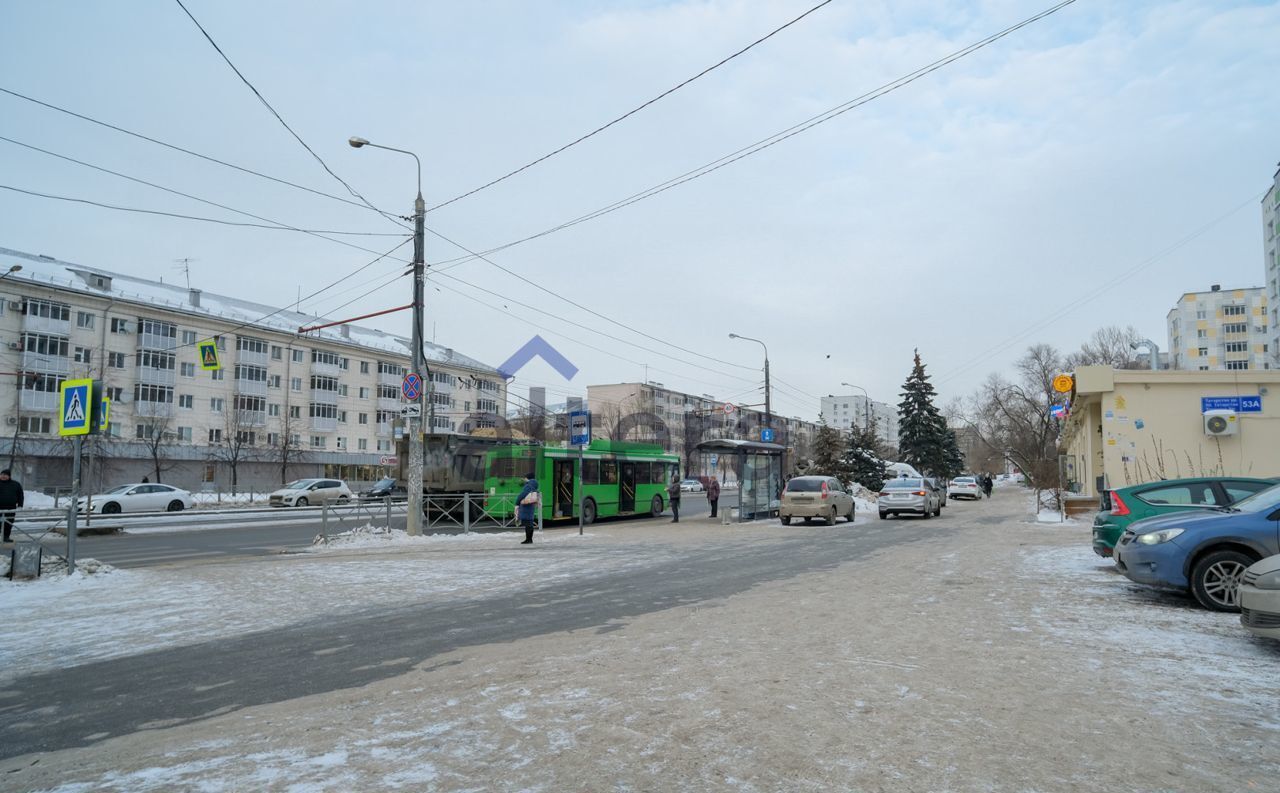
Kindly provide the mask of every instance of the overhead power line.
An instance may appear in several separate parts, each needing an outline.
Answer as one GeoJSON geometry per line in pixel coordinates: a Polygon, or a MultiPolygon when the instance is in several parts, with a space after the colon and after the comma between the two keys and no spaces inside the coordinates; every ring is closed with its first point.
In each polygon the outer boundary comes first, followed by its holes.
{"type": "Polygon", "coordinates": [[[290,134],[324,169],[332,177],[345,187],[350,194],[371,209],[394,221],[397,217],[376,207],[331,169],[328,165],[292,128],[230,59],[200,23],[180,0],[175,1],[208,42],[237,76],[290,134]]]}
{"type": "MultiPolygon", "coordinates": [[[[482,254],[489,255],[563,230],[604,216],[715,172],[727,166],[760,152],[886,95],[973,53],[1023,28],[1047,17],[1074,3],[1077,0],[1065,0],[1051,7],[905,75],[817,115],[715,160],[601,208],[531,235],[484,250],[482,254]]],[[[438,270],[442,264],[452,267],[480,258],[480,253],[434,263],[438,270]]]]}
{"type": "Polygon", "coordinates": [[[824,0],[808,10],[728,56],[623,114],[564,145],[506,174],[448,200],[430,207],[426,211],[431,212],[454,203],[500,183],[565,151],[608,129],[724,65],[829,4],[833,0],[824,0]]]}

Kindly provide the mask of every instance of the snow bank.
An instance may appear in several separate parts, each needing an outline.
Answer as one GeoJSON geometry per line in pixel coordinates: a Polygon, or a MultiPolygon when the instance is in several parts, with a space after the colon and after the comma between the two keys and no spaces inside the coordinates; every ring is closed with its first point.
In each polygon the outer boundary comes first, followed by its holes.
{"type": "Polygon", "coordinates": [[[0,558],[0,595],[6,609],[20,604],[30,597],[42,598],[52,591],[52,587],[76,587],[84,582],[111,574],[117,577],[124,574],[112,566],[92,558],[77,559],[76,572],[68,576],[66,563],[62,558],[46,554],[42,557],[41,574],[37,579],[13,581],[7,577],[10,569],[11,554],[5,553],[0,558]]]}
{"type": "MultiPolygon", "coordinates": [[[[406,531],[368,524],[349,530],[335,534],[315,536],[312,547],[305,550],[312,553],[340,549],[390,548],[410,546],[429,546],[441,544],[470,544],[483,543],[498,547],[510,546],[514,538],[523,539],[523,534],[516,532],[495,533],[491,532],[443,533],[415,536],[408,535],[406,531]]],[[[595,536],[591,534],[578,535],[572,534],[552,537],[538,534],[540,542],[558,542],[595,536]]]]}

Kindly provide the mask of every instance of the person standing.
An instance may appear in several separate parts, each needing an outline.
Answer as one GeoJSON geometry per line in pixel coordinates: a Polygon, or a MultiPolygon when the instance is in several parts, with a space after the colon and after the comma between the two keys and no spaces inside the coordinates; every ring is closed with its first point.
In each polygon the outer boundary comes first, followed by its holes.
{"type": "Polygon", "coordinates": [[[718,501],[720,490],[720,484],[716,478],[713,476],[708,478],[706,492],[710,508],[710,517],[714,518],[717,517],[718,501]]]}
{"type": "Polygon", "coordinates": [[[2,527],[3,543],[10,543],[16,509],[24,506],[24,490],[18,481],[11,479],[10,469],[0,470],[0,527],[2,527]]]}
{"type": "Polygon", "coordinates": [[[671,482],[667,489],[668,490],[669,500],[673,514],[672,523],[679,523],[679,511],[681,499],[680,479],[678,473],[672,477],[671,482]]]}
{"type": "Polygon", "coordinates": [[[525,475],[525,482],[517,498],[518,510],[518,518],[525,530],[525,540],[520,544],[533,544],[533,534],[536,528],[537,516],[536,512],[540,503],[540,494],[539,485],[533,473],[531,472],[525,475]]]}
{"type": "Polygon", "coordinates": [[[993,487],[993,478],[988,474],[984,474],[982,478],[982,486],[985,497],[990,499],[993,487]]]}

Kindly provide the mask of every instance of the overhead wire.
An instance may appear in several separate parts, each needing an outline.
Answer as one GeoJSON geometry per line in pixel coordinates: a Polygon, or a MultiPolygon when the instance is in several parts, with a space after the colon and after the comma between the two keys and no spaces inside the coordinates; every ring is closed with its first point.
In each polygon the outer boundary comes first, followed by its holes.
{"type": "Polygon", "coordinates": [[[824,0],[801,14],[712,65],[630,110],[568,143],[561,146],[506,174],[452,198],[428,208],[426,212],[431,212],[447,206],[498,184],[553,157],[579,144],[621,122],[699,79],[740,56],[832,2],[832,0],[824,0]]]}

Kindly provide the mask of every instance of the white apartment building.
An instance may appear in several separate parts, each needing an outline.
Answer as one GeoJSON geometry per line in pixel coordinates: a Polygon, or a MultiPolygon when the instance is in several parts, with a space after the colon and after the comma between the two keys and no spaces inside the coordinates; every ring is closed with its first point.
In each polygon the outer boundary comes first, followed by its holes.
{"type": "Polygon", "coordinates": [[[1273,184],[1263,198],[1262,203],[1265,281],[1270,312],[1269,319],[1270,330],[1269,351],[1272,368],[1280,368],[1280,326],[1280,170],[1273,176],[1273,184]]]}
{"type": "Polygon", "coordinates": [[[1266,291],[1263,287],[1225,290],[1214,284],[1209,291],[1184,294],[1167,316],[1170,365],[1174,370],[1259,370],[1272,368],[1272,331],[1266,291]]]}
{"type": "MultiPolygon", "coordinates": [[[[65,378],[99,379],[111,401],[109,429],[85,445],[94,462],[85,486],[94,488],[154,478],[158,456],[163,482],[193,490],[230,490],[233,467],[238,489],[267,490],[290,478],[327,475],[365,482],[395,468],[395,439],[403,432],[401,382],[410,360],[408,339],[364,327],[346,324],[299,336],[298,328],[324,322],[317,317],[253,302],[0,248],[0,329],[0,461],[9,464],[27,488],[66,488],[70,483],[70,443],[58,436],[59,387],[65,378]],[[222,369],[206,372],[196,362],[196,342],[215,338],[222,369]]],[[[437,432],[464,432],[494,423],[506,410],[506,384],[495,369],[445,347],[429,344],[426,348],[430,378],[427,409],[437,432]]]]}
{"type": "Polygon", "coordinates": [[[873,400],[862,394],[854,395],[829,395],[820,399],[820,407],[821,415],[831,427],[845,431],[855,427],[866,427],[869,423],[875,426],[877,437],[881,443],[893,447],[897,446],[899,437],[897,408],[886,403],[873,400]]]}

